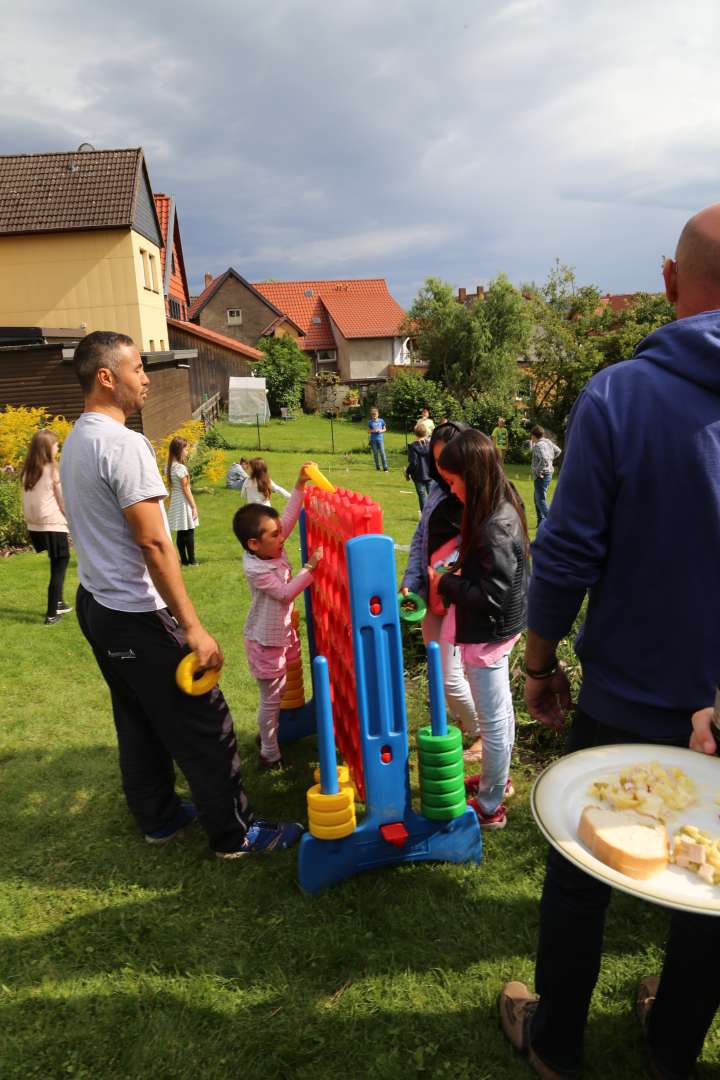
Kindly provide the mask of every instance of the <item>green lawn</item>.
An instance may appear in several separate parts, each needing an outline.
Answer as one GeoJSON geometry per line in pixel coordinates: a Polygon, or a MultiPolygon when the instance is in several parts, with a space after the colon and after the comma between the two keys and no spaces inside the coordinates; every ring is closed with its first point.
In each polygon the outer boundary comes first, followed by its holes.
{"type": "MultiPolygon", "coordinates": [[[[482,867],[420,865],[364,875],[311,899],[298,890],[294,852],[235,865],[209,859],[201,830],[164,850],[149,849],[135,831],[120,790],[108,694],[72,615],[53,628],[41,624],[48,560],[25,553],[2,561],[0,613],[6,659],[2,676],[0,875],[0,1075],[3,1079],[72,1077],[90,1080],[323,1078],[466,1077],[478,1080],[529,1076],[499,1033],[495,1000],[504,979],[531,979],[545,851],[526,804],[536,761],[558,745],[522,721],[514,777],[518,792],[506,831],[488,836],[482,867]]],[[[261,777],[254,768],[255,687],[245,668],[241,634],[247,602],[238,547],[228,527],[238,494],[221,489],[198,497],[201,522],[196,541],[201,568],[187,573],[188,586],[206,625],[222,642],[228,659],[222,682],[234,712],[249,793],[265,817],[305,817],[304,800],[315,758],[313,739],[291,747],[284,773],[261,777]]],[[[588,1077],[635,1078],[642,1075],[641,1044],[630,1010],[636,977],[657,969],[667,921],[662,911],[618,895],[609,920],[605,961],[588,1031],[588,1077]]],[[[263,450],[275,479],[289,487],[309,452],[336,483],[370,493],[384,505],[386,531],[400,544],[408,544],[417,521],[416,493],[402,477],[404,436],[388,433],[391,472],[377,475],[365,447],[364,427],[344,422],[335,424],[336,456],[330,454],[329,421],[304,418],[262,430],[263,450]]],[[[424,679],[416,667],[407,681],[411,730],[426,719],[424,679]]],[[[256,448],[254,429],[223,428],[238,451],[256,448]]],[[[527,469],[509,467],[528,506],[533,506],[527,469]]],[[[720,1044],[715,1033],[706,1050],[706,1062],[720,1066],[720,1044]]]]}

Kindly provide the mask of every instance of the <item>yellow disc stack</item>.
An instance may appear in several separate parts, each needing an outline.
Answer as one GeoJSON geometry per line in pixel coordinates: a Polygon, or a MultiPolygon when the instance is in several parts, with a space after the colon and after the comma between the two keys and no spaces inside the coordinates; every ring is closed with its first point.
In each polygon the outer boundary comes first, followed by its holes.
{"type": "Polygon", "coordinates": [[[355,798],[354,787],[350,781],[347,766],[338,766],[338,779],[341,790],[336,794],[324,794],[319,783],[310,788],[307,793],[309,832],[314,837],[326,840],[340,839],[351,834],[356,829],[355,798]]]}
{"type": "MultiPolygon", "coordinates": [[[[305,703],[303,667],[301,654],[298,649],[297,659],[288,660],[287,667],[287,678],[285,690],[280,706],[281,709],[292,709],[302,707],[305,703]]],[[[296,609],[292,611],[292,627],[297,631],[299,623],[299,614],[296,609]]]]}

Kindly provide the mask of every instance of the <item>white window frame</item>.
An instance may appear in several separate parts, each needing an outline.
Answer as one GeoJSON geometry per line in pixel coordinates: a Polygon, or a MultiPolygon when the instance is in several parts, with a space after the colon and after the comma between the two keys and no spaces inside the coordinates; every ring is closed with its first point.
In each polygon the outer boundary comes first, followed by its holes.
{"type": "Polygon", "coordinates": [[[242,309],[226,309],[226,313],[227,325],[234,325],[238,326],[243,324],[243,316],[242,309]]]}

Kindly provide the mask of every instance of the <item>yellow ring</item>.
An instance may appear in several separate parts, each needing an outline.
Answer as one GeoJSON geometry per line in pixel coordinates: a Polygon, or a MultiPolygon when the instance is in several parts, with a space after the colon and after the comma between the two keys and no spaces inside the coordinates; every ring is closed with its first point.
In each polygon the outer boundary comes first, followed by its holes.
{"type": "Polygon", "coordinates": [[[311,835],[317,838],[326,840],[341,839],[352,834],[356,826],[355,816],[353,815],[352,820],[344,825],[324,826],[309,822],[309,831],[311,835]]]}
{"type": "Polygon", "coordinates": [[[221,669],[209,668],[196,680],[194,674],[198,667],[198,660],[195,652],[191,652],[182,659],[177,667],[175,676],[176,684],[182,692],[192,696],[198,696],[209,692],[218,682],[221,669]]]}
{"type": "Polygon", "coordinates": [[[307,799],[309,814],[314,815],[316,807],[320,813],[345,810],[354,803],[354,792],[350,786],[344,786],[338,794],[323,794],[318,783],[307,791],[307,799]]]}

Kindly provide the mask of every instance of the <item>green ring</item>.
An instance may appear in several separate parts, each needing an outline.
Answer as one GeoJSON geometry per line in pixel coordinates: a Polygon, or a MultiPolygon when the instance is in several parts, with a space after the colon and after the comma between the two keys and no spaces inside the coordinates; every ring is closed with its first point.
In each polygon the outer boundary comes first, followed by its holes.
{"type": "Polygon", "coordinates": [[[433,754],[454,750],[462,746],[462,734],[459,728],[450,726],[446,735],[437,736],[432,734],[432,729],[429,724],[418,729],[417,735],[418,743],[421,753],[426,752],[433,754]]]}
{"type": "Polygon", "coordinates": [[[455,760],[449,764],[441,766],[437,766],[434,764],[426,764],[421,758],[420,765],[420,772],[422,781],[429,780],[435,781],[448,780],[457,777],[461,773],[460,760],[455,760]]]}
{"type": "Polygon", "coordinates": [[[461,753],[457,750],[453,750],[440,753],[431,753],[421,751],[419,755],[420,767],[421,771],[429,767],[445,767],[458,765],[461,760],[461,753]]]}
{"type": "Polygon", "coordinates": [[[427,606],[425,600],[413,591],[406,594],[398,593],[399,613],[401,620],[409,624],[413,624],[420,621],[424,618],[427,611],[427,606]],[[403,608],[403,603],[408,601],[414,602],[416,606],[414,610],[403,608]]]}
{"type": "Polygon", "coordinates": [[[421,776],[420,783],[420,787],[423,798],[427,795],[433,797],[436,795],[453,795],[457,798],[461,797],[465,798],[465,789],[462,775],[445,780],[431,780],[421,776]]]}
{"type": "Polygon", "coordinates": [[[463,787],[462,796],[457,788],[447,793],[430,793],[421,788],[421,802],[426,805],[439,809],[455,805],[461,801],[466,803],[467,799],[463,787]]]}
{"type": "Polygon", "coordinates": [[[421,808],[422,815],[428,819],[437,821],[450,820],[462,815],[468,807],[464,801],[456,803],[453,807],[449,807],[444,809],[437,809],[422,803],[421,808]]]}

